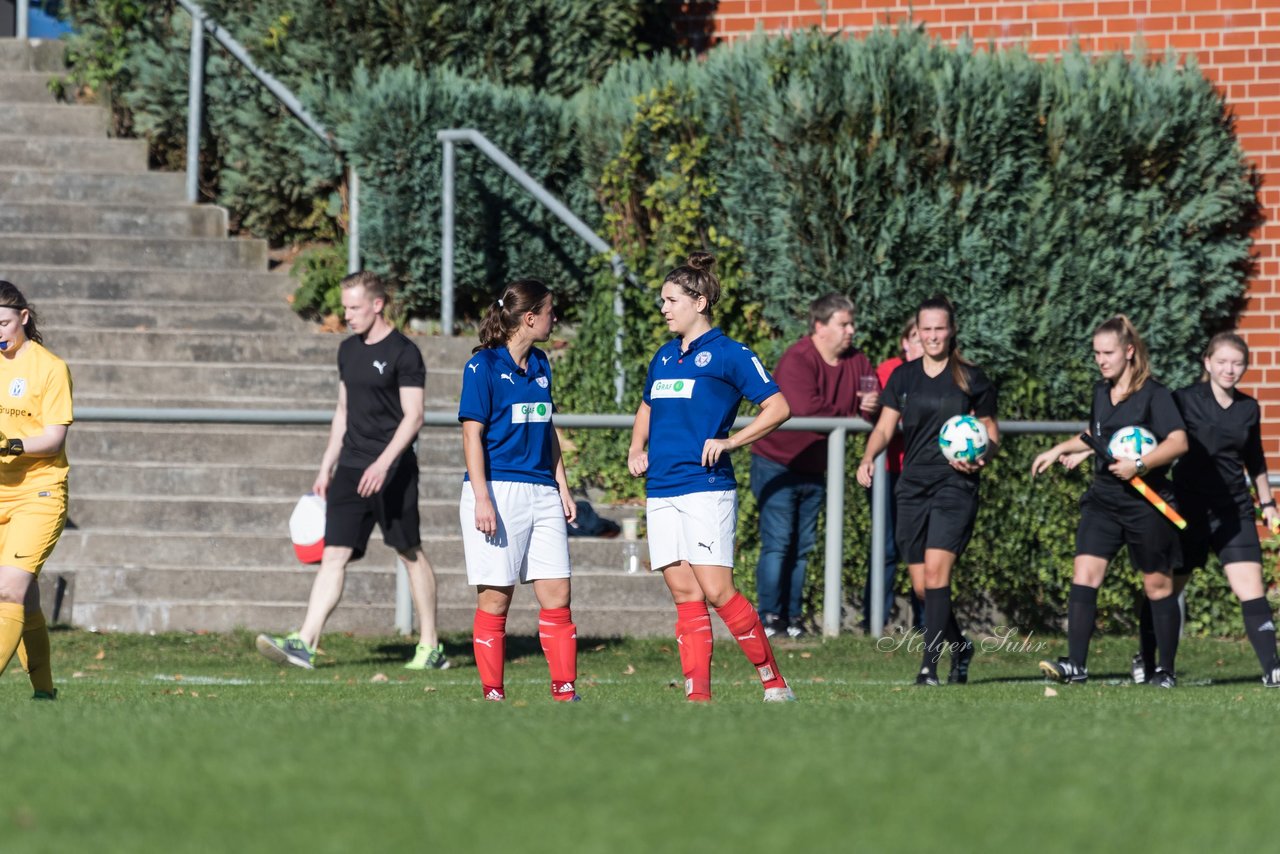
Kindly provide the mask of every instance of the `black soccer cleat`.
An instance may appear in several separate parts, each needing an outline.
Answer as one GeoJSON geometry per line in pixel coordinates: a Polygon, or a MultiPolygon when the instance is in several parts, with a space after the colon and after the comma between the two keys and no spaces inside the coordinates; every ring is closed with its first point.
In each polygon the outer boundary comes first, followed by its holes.
{"type": "Polygon", "coordinates": [[[948,684],[967,684],[969,667],[971,662],[975,655],[975,648],[972,642],[967,640],[952,654],[951,666],[948,679],[948,684]]]}
{"type": "Polygon", "coordinates": [[[1142,654],[1139,652],[1134,655],[1131,661],[1131,675],[1134,683],[1140,685],[1148,681],[1148,669],[1142,654]]]}
{"type": "Polygon", "coordinates": [[[1275,661],[1269,669],[1263,673],[1262,682],[1265,688],[1280,688],[1280,661],[1275,661]]]}
{"type": "Polygon", "coordinates": [[[1085,683],[1088,678],[1087,668],[1075,664],[1066,657],[1059,657],[1056,662],[1044,661],[1039,661],[1039,669],[1046,678],[1064,684],[1085,683]]]}
{"type": "Polygon", "coordinates": [[[1176,687],[1177,681],[1175,675],[1171,672],[1157,668],[1149,683],[1152,687],[1172,689],[1176,687]]]}
{"type": "Polygon", "coordinates": [[[941,684],[936,674],[932,672],[927,668],[922,668],[915,681],[915,686],[937,687],[941,684]]]}

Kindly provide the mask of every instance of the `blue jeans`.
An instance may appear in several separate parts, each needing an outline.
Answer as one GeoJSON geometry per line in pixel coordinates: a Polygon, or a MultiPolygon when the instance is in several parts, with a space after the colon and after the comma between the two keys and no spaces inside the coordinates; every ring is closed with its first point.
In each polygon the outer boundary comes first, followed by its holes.
{"type": "Polygon", "coordinates": [[[794,624],[800,621],[808,556],[815,546],[818,515],[825,501],[825,475],[794,472],[787,467],[756,454],[751,454],[751,489],[757,500],[761,549],[756,571],[759,614],[777,614],[794,624]]]}

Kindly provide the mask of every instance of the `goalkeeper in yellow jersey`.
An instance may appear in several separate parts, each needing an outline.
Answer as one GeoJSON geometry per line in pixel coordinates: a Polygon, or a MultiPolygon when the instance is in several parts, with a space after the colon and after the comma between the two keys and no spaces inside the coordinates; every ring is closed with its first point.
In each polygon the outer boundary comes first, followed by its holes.
{"type": "Polygon", "coordinates": [[[33,685],[34,699],[51,700],[56,697],[51,671],[49,634],[40,604],[38,577],[42,567],[57,543],[67,519],[67,486],[68,464],[65,448],[66,432],[73,419],[71,380],[66,364],[42,346],[34,311],[14,284],[0,280],[0,674],[5,670],[16,651],[33,685]]]}

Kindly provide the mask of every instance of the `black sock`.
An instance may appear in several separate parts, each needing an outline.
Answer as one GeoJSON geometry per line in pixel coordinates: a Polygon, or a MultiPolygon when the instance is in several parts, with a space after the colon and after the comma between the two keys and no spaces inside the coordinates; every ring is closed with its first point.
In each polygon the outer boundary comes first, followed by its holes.
{"type": "Polygon", "coordinates": [[[949,586],[944,588],[926,589],[925,602],[925,626],[942,628],[936,632],[933,628],[927,628],[925,634],[927,641],[922,663],[922,669],[926,670],[932,675],[936,676],[938,663],[946,638],[947,628],[951,620],[951,590],[949,586]]]}
{"type": "Polygon", "coordinates": [[[960,628],[953,608],[950,613],[950,617],[947,626],[945,640],[950,644],[953,651],[958,649],[967,642],[960,628]]]}
{"type": "Polygon", "coordinates": [[[1163,599],[1151,601],[1153,627],[1158,650],[1158,668],[1171,674],[1175,672],[1174,667],[1181,629],[1181,613],[1177,596],[1171,595],[1163,599]]]}
{"type": "Polygon", "coordinates": [[[1088,650],[1096,619],[1098,589],[1077,584],[1072,584],[1069,597],[1068,618],[1068,656],[1070,661],[1083,668],[1087,662],[1088,650]]]}
{"type": "Polygon", "coordinates": [[[1145,595],[1140,594],[1141,598],[1138,606],[1139,622],[1139,638],[1141,658],[1148,673],[1153,672],[1156,665],[1157,646],[1153,620],[1151,602],[1145,595]]]}
{"type": "Polygon", "coordinates": [[[1265,672],[1269,672],[1275,666],[1277,657],[1276,632],[1269,603],[1264,596],[1256,599],[1241,602],[1241,609],[1243,620],[1249,640],[1265,672]]]}

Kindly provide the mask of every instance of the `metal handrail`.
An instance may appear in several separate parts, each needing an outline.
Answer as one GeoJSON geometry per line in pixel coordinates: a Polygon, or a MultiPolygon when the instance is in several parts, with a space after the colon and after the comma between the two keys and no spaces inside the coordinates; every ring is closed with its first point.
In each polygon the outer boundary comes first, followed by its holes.
{"type": "Polygon", "coordinates": [[[625,375],[622,363],[624,335],[622,320],[624,315],[623,278],[636,282],[628,272],[620,255],[566,206],[479,131],[472,129],[449,129],[437,131],[437,138],[442,144],[441,326],[443,335],[454,336],[454,249],[455,143],[470,143],[512,178],[596,252],[609,256],[612,269],[619,282],[614,295],[614,313],[619,322],[614,341],[615,361],[615,402],[620,406],[624,397],[625,375]]]}
{"type": "Polygon", "coordinates": [[[29,0],[17,0],[16,13],[17,17],[15,33],[15,39],[26,40],[29,36],[29,0]]]}
{"type": "MultiPolygon", "coordinates": [[[[843,535],[845,492],[845,451],[848,432],[868,433],[873,425],[860,418],[831,418],[795,417],[780,425],[779,430],[824,432],[829,434],[826,479],[826,538],[824,546],[824,590],[823,635],[833,637],[839,635],[843,597],[843,535]]],[[[250,424],[328,424],[332,421],[333,410],[283,410],[87,407],[75,408],[76,421],[250,424]]],[[[884,524],[888,509],[887,471],[883,452],[876,460],[877,475],[873,480],[871,516],[872,526],[872,546],[870,558],[871,608],[871,634],[880,637],[884,623],[884,576],[877,568],[884,566],[886,535],[884,524]]],[[[632,415],[556,413],[555,424],[559,427],[586,429],[630,429],[635,421],[632,415]]],[[[998,423],[1001,434],[1075,434],[1086,429],[1086,423],[1062,421],[1006,421],[998,423]]],[[[397,573],[397,625],[403,630],[409,612],[407,579],[399,579],[402,571],[397,573]]],[[[424,412],[424,427],[457,427],[460,423],[455,412],[424,412]]],[[[742,429],[754,419],[740,417],[734,421],[734,429],[742,429]]]]}
{"type": "MultiPolygon", "coordinates": [[[[202,123],[204,36],[205,29],[301,122],[329,147],[345,159],[347,155],[336,144],[331,133],[316,119],[284,84],[254,62],[248,52],[231,34],[218,24],[193,0],[175,0],[192,17],[192,28],[189,65],[189,88],[186,169],[186,185],[187,201],[193,204],[198,200],[199,146],[202,123]]],[[[360,270],[358,199],[359,180],[353,165],[348,162],[348,273],[360,270]]]]}

